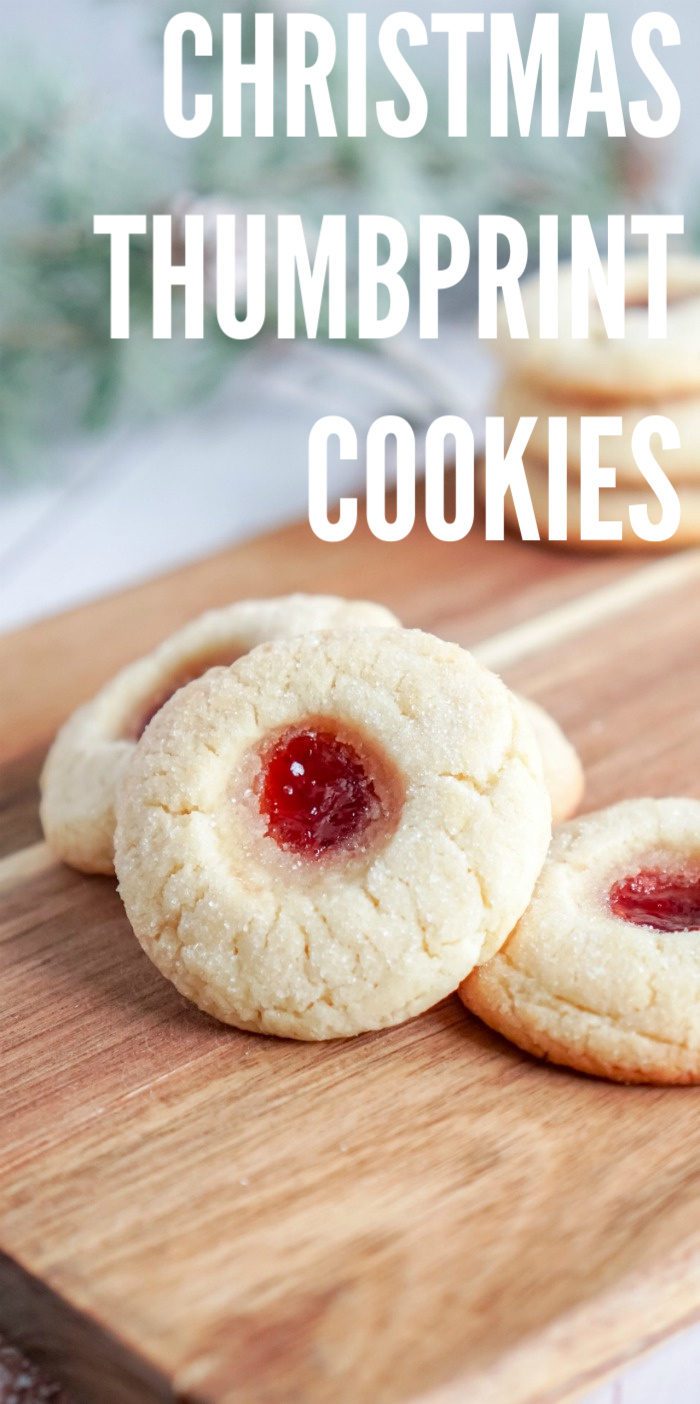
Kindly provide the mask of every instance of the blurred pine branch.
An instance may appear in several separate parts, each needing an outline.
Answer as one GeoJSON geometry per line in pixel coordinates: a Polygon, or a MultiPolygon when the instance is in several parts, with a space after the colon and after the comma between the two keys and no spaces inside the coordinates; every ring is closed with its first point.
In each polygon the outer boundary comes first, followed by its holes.
{"type": "MultiPolygon", "coordinates": [[[[371,129],[366,139],[222,139],[215,128],[197,142],[178,142],[164,131],[143,130],[126,115],[95,108],[95,98],[72,82],[6,54],[0,71],[0,474],[31,471],[56,435],[113,421],[156,415],[206,395],[245,347],[222,337],[213,319],[203,343],[152,342],[150,250],[136,239],[132,245],[132,336],[128,342],[109,341],[108,240],[92,236],[93,213],[183,210],[191,200],[247,211],[299,211],[312,231],[325,213],[383,212],[404,221],[415,253],[419,213],[449,213],[473,231],[479,214],[504,211],[517,217],[534,237],[539,213],[585,212],[595,219],[648,199],[655,178],[632,141],[613,143],[596,134],[578,142],[514,138],[494,143],[488,140],[488,80],[477,73],[470,92],[470,138],[466,143],[447,138],[443,69],[415,59],[429,96],[431,119],[423,134],[400,144],[371,129]]],[[[562,69],[562,95],[570,92],[577,49],[576,6],[571,6],[562,69]]],[[[392,94],[390,79],[375,67],[368,75],[368,103],[392,94]]],[[[198,81],[207,70],[216,97],[221,71],[215,59],[197,62],[198,81]]],[[[345,103],[342,70],[332,81],[340,113],[345,103]]],[[[204,5],[217,34],[223,3],[204,5]]],[[[162,29],[150,9],[147,25],[160,40],[162,29]]],[[[173,8],[159,5],[156,15],[163,23],[173,8]]],[[[248,23],[255,7],[246,0],[248,23]]]]}

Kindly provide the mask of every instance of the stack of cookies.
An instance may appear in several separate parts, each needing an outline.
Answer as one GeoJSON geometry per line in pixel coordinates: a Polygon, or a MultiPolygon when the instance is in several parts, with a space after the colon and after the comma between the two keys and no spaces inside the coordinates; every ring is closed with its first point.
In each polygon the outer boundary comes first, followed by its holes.
{"type": "Polygon", "coordinates": [[[334,1039],[391,1026],[420,1013],[457,989],[468,1008],[526,1050],[592,1072],[631,1081],[700,1081],[700,943],[677,938],[700,928],[700,802],[641,800],[567,824],[584,788],[581,762],[551,717],[515,694],[462,647],[407,628],[382,606],[327,597],[293,596],[276,600],[240,602],[206,614],[124,669],[68,720],[52,746],[43,772],[41,813],[46,839],[57,856],[86,873],[116,873],[127,916],[144,952],[179,991],[209,1015],[241,1029],[304,1040],[334,1039]]]}
{"type": "MultiPolygon", "coordinates": [[[[549,417],[566,417],[568,424],[568,542],[581,543],[581,477],[580,422],[582,417],[620,417],[623,434],[602,440],[601,464],[616,470],[616,486],[600,492],[600,520],[622,522],[621,545],[639,548],[646,545],[632,529],[628,509],[637,504],[648,507],[651,521],[658,524],[662,508],[638,467],[631,442],[637,423],[649,415],[667,416],[679,430],[680,448],[666,450],[656,437],[652,451],[679,495],[681,515],[677,533],[664,545],[677,548],[700,543],[700,259],[685,257],[668,260],[668,338],[654,341],[648,337],[648,279],[646,259],[630,258],[626,268],[626,334],[623,340],[608,339],[598,306],[591,309],[590,338],[579,341],[565,335],[550,341],[532,333],[538,327],[539,281],[532,279],[523,292],[531,338],[514,341],[504,323],[497,348],[507,371],[492,413],[504,417],[508,443],[521,417],[537,417],[525,458],[530,494],[541,540],[549,538],[549,417]]],[[[559,301],[562,327],[571,326],[571,274],[560,274],[559,301]]],[[[519,528],[510,496],[505,506],[509,526],[519,528]]]]}

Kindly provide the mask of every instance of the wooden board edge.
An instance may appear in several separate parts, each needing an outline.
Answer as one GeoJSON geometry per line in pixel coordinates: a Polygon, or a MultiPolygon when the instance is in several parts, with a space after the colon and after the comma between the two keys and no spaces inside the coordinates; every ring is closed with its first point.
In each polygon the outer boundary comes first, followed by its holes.
{"type": "Polygon", "coordinates": [[[546,1327],[476,1373],[464,1373],[412,1399],[409,1404],[489,1404],[572,1404],[665,1343],[669,1338],[700,1323],[700,1248],[676,1250],[651,1273],[623,1277],[601,1296],[586,1301],[552,1321],[546,1327]]]}
{"type": "Polygon", "coordinates": [[[26,847],[16,849],[0,858],[0,892],[9,890],[23,883],[57,865],[59,860],[54,856],[45,842],[39,841],[26,847]]]}
{"type": "Polygon", "coordinates": [[[23,1351],[83,1404],[176,1404],[201,1404],[194,1397],[178,1395],[170,1382],[155,1365],[136,1353],[124,1342],[87,1313],[78,1309],[23,1267],[16,1259],[0,1250],[0,1330],[9,1341],[23,1351]]]}

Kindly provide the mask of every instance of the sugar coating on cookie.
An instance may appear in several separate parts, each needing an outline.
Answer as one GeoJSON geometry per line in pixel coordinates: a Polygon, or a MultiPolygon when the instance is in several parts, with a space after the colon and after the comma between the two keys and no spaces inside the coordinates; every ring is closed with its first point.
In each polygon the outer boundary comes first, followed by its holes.
{"type": "Polygon", "coordinates": [[[573,290],[571,266],[560,269],[558,284],[561,333],[557,339],[540,338],[538,331],[540,280],[534,276],[523,285],[523,299],[530,335],[527,339],[512,339],[504,312],[501,316],[497,348],[503,360],[526,379],[556,391],[594,397],[601,404],[624,400],[652,400],[700,391],[700,258],[680,255],[668,259],[668,319],[666,340],[651,339],[648,334],[647,284],[648,272],[647,258],[635,256],[626,259],[626,319],[624,339],[609,338],[597,303],[592,299],[588,338],[574,339],[570,334],[573,290]]]}
{"type": "Polygon", "coordinates": [[[520,698],[533,728],[542,756],[545,783],[550,796],[553,823],[558,824],[570,818],[579,806],[584,792],[585,778],[581,761],[574,747],[551,714],[531,699],[520,698]]]}
{"type": "Polygon", "coordinates": [[[50,750],[41,777],[41,819],[47,842],[59,858],[84,872],[113,873],[114,804],[117,786],[142,732],[172,694],[211,667],[229,664],[263,642],[319,629],[399,626],[395,616],[381,605],[329,596],[297,594],[273,599],[241,601],[203,614],[172,635],[151,653],[122,669],[92,700],[78,709],[63,726],[50,750]]]}
{"type": "Polygon", "coordinates": [[[530,1053],[579,1070],[619,1081],[686,1084],[700,1082],[700,801],[689,799],[638,799],[577,819],[558,830],[528,909],[497,956],[465,981],[459,990],[465,1005],[493,1028],[530,1053]]]}
{"type": "Polygon", "coordinates": [[[245,1029],[303,1039],[338,1038],[399,1023],[452,992],[476,962],[501,944],[528,902],[549,841],[550,808],[537,744],[521,703],[463,649],[414,630],[319,633],[263,646],[227,669],[216,669],[174,696],[151,723],[130,763],[117,804],[116,868],[127,915],[146,953],[183,994],[217,1018],[245,1029]]]}

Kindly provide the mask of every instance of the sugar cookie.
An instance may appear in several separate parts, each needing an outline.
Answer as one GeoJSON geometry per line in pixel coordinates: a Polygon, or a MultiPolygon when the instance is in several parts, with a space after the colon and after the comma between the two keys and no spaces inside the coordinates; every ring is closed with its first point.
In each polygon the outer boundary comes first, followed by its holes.
{"type": "MultiPolygon", "coordinates": [[[[676,485],[681,509],[680,523],[673,537],[659,543],[644,541],[633,531],[629,514],[630,508],[636,505],[646,505],[651,523],[659,523],[662,511],[658,500],[652,493],[626,488],[601,489],[599,516],[600,521],[619,521],[622,525],[622,537],[613,541],[581,540],[581,487],[579,478],[570,478],[567,491],[567,524],[569,545],[588,549],[609,550],[624,547],[640,550],[675,550],[700,543],[700,486],[676,485]]],[[[526,456],[525,463],[530,496],[541,541],[549,539],[549,489],[548,468],[526,456]]],[[[511,531],[519,535],[520,528],[512,496],[508,494],[505,500],[505,522],[511,531]]]]}
{"type": "Polygon", "coordinates": [[[264,641],[321,628],[392,626],[399,623],[389,611],[376,604],[324,596],[294,595],[277,599],[243,601],[211,611],[188,623],[151,653],[122,669],[93,699],[76,711],[62,727],[48,755],[41,779],[41,818],[46,840],[59,858],[84,872],[113,873],[114,800],[117,783],[145,726],[173,692],[213,665],[228,664],[264,641]]]}
{"type": "Polygon", "coordinates": [[[420,632],[394,629],[312,634],[263,646],[227,669],[216,669],[182,690],[165,705],[141,740],[120,788],[117,806],[116,866],[127,915],[146,953],[183,994],[217,1018],[242,1028],[308,1040],[340,1037],[392,1025],[424,1010],[454,989],[475,963],[497,949],[527,904],[547,849],[551,815],[539,751],[524,709],[511,692],[464,650],[420,632]]]}
{"type": "Polygon", "coordinates": [[[493,412],[505,419],[507,443],[512,436],[521,417],[538,417],[528,444],[528,457],[546,467],[549,461],[549,418],[557,416],[568,418],[568,458],[570,472],[580,475],[580,417],[606,415],[619,416],[622,421],[622,434],[602,440],[604,461],[615,466],[618,484],[639,488],[643,481],[632,451],[632,437],[637,424],[648,415],[660,415],[669,418],[678,429],[681,443],[678,449],[664,449],[657,438],[653,442],[655,458],[673,482],[700,486],[700,397],[695,395],[660,401],[654,404],[624,403],[601,406],[594,401],[562,399],[547,388],[514,376],[505,381],[501,387],[493,412]]]}
{"type": "Polygon", "coordinates": [[[569,818],[574,814],[582,799],[585,782],[582,764],[575,749],[553,717],[543,708],[533,701],[521,698],[533,728],[542,756],[545,783],[549,792],[552,809],[552,822],[557,824],[569,818]]]}
{"type": "Polygon", "coordinates": [[[500,953],[463,983],[459,993],[469,1009],[526,1051],[592,1074],[627,1082],[690,1083],[700,1082],[700,801],[691,799],[639,799],[577,819],[558,830],[529,907],[500,953]]]}
{"type": "Polygon", "coordinates": [[[668,259],[668,335],[665,340],[648,338],[647,258],[631,257],[626,264],[627,310],[625,338],[609,339],[597,304],[592,305],[589,338],[576,340],[570,336],[572,289],[571,267],[563,268],[559,277],[560,323],[564,334],[557,339],[545,340],[538,335],[539,279],[530,279],[523,287],[523,299],[531,335],[526,339],[512,340],[503,314],[496,347],[508,366],[531,381],[540,383],[577,398],[585,396],[604,402],[639,399],[653,401],[700,391],[700,259],[685,255],[668,259]]]}

